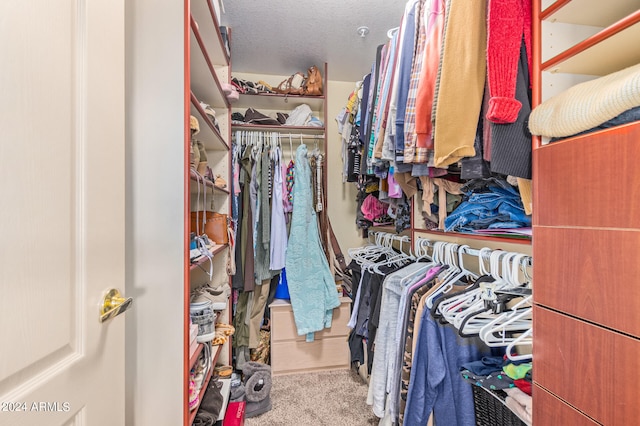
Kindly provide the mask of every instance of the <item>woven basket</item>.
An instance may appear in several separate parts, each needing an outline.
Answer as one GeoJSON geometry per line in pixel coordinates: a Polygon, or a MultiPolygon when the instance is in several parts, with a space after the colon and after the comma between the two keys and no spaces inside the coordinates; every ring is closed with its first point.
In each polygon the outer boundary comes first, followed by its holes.
{"type": "Polygon", "coordinates": [[[506,406],[503,402],[506,396],[504,392],[500,391],[492,391],[478,386],[472,385],[476,424],[478,426],[526,426],[526,424],[506,406]]]}

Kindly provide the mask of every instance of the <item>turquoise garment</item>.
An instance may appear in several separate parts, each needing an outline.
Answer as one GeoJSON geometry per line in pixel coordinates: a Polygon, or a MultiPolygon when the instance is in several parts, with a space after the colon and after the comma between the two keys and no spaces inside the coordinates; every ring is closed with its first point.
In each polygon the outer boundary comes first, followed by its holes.
{"type": "Polygon", "coordinates": [[[290,232],[286,255],[286,270],[289,293],[298,335],[307,335],[305,339],[309,342],[314,340],[314,332],[331,327],[333,309],[340,305],[335,283],[330,270],[320,242],[316,213],[313,206],[310,169],[307,157],[307,145],[301,144],[296,151],[296,159],[294,171],[293,200],[293,209],[290,232]]]}

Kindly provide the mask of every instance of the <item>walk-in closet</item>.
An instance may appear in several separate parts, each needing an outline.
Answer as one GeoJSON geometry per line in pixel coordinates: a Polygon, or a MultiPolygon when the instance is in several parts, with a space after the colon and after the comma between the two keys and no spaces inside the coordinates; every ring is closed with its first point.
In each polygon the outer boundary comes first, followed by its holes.
{"type": "Polygon", "coordinates": [[[411,0],[251,2],[247,0],[59,0],[55,2],[1,2],[0,50],[6,60],[2,68],[0,187],[6,205],[0,217],[0,337],[0,425],[320,426],[325,425],[437,426],[628,425],[639,423],[640,337],[640,203],[637,164],[640,151],[640,2],[634,0],[411,0]]]}

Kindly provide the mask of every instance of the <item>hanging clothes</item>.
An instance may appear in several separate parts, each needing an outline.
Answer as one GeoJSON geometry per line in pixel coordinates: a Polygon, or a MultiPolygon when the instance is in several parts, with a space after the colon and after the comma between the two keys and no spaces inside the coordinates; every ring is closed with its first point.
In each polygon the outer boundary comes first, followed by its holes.
{"type": "Polygon", "coordinates": [[[426,23],[424,19],[425,11],[428,5],[425,0],[420,0],[416,9],[418,33],[416,43],[416,48],[414,53],[406,104],[404,120],[404,163],[414,163],[417,137],[415,132],[416,128],[416,103],[419,83],[426,44],[426,23]]]}
{"type": "Polygon", "coordinates": [[[269,257],[270,250],[271,218],[271,211],[268,194],[270,162],[268,150],[264,149],[256,160],[256,166],[257,186],[256,191],[257,195],[255,224],[255,241],[254,245],[255,259],[255,285],[261,285],[264,281],[269,280],[275,275],[275,272],[270,270],[269,266],[270,262],[269,257]]]}
{"type": "Polygon", "coordinates": [[[427,11],[427,35],[425,51],[416,102],[416,132],[417,136],[414,163],[433,163],[433,144],[432,123],[431,119],[437,73],[439,66],[441,46],[444,28],[445,12],[444,0],[433,0],[427,11]]]}
{"type": "Polygon", "coordinates": [[[285,263],[286,249],[288,241],[288,236],[284,208],[284,201],[285,199],[283,191],[284,186],[282,168],[282,156],[280,147],[276,147],[272,153],[273,161],[273,189],[271,219],[270,261],[270,269],[273,271],[279,271],[285,267],[285,263]]]}
{"type": "MultiPolygon", "coordinates": [[[[391,360],[396,356],[395,347],[393,342],[397,321],[397,313],[400,297],[396,297],[397,293],[390,289],[400,286],[401,281],[410,274],[424,268],[424,265],[419,263],[413,263],[400,270],[389,275],[385,278],[382,291],[379,324],[380,326],[375,337],[375,355],[373,361],[372,375],[369,387],[372,398],[373,411],[375,415],[381,418],[385,416],[385,408],[387,396],[387,386],[388,370],[391,360]]],[[[404,285],[410,285],[409,281],[404,285]]]]}
{"type": "Polygon", "coordinates": [[[417,344],[413,356],[407,400],[404,416],[404,425],[425,425],[432,410],[437,424],[452,426],[475,426],[474,406],[471,386],[460,377],[459,366],[467,362],[474,361],[492,354],[479,338],[460,338],[452,326],[439,324],[433,319],[429,310],[424,309],[417,344]]]}
{"type": "Polygon", "coordinates": [[[313,341],[315,332],[331,326],[333,309],[340,305],[334,279],[331,273],[320,242],[318,225],[312,197],[310,169],[307,159],[308,150],[306,144],[301,144],[296,151],[296,160],[294,174],[296,184],[293,188],[293,210],[291,228],[287,249],[286,264],[287,277],[293,313],[299,335],[306,335],[306,341],[313,341]]]}
{"type": "MultiPolygon", "coordinates": [[[[398,96],[396,100],[395,138],[396,148],[396,165],[404,162],[404,154],[405,140],[404,136],[406,107],[411,74],[411,70],[416,41],[416,15],[419,4],[418,0],[408,1],[405,10],[405,16],[404,20],[406,27],[402,36],[401,45],[399,53],[397,80],[398,78],[398,96]]],[[[405,172],[408,170],[400,170],[405,172]]]]}
{"type": "Polygon", "coordinates": [[[440,69],[435,100],[434,146],[435,152],[434,159],[435,167],[443,168],[455,163],[464,157],[475,155],[474,141],[481,109],[486,75],[486,0],[469,2],[465,0],[450,0],[447,4],[444,35],[440,60],[440,69]]]}
{"type": "Polygon", "coordinates": [[[514,0],[500,1],[490,0],[487,21],[488,38],[487,43],[487,70],[490,95],[487,117],[491,122],[492,139],[491,158],[491,171],[527,179],[531,179],[531,136],[528,130],[528,119],[531,111],[530,90],[530,73],[532,61],[531,34],[532,17],[531,4],[529,0],[514,0]]]}
{"type": "Polygon", "coordinates": [[[527,179],[531,179],[532,152],[531,137],[527,124],[531,110],[529,83],[529,70],[527,66],[527,59],[524,42],[522,44],[521,53],[517,68],[518,69],[515,88],[515,100],[521,104],[516,120],[512,123],[490,123],[492,136],[491,159],[491,171],[502,174],[527,179]]]}

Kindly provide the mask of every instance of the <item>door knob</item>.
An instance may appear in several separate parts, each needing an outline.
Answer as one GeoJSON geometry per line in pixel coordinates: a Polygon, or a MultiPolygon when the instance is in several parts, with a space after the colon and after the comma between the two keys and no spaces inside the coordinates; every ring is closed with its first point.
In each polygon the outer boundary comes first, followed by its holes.
{"type": "Polygon", "coordinates": [[[112,318],[124,312],[131,307],[134,298],[124,298],[117,289],[110,289],[103,298],[101,307],[100,308],[100,322],[103,323],[112,318]]]}

